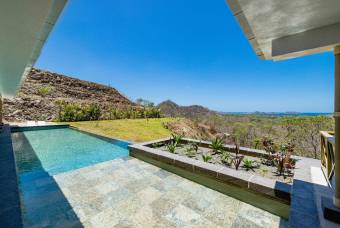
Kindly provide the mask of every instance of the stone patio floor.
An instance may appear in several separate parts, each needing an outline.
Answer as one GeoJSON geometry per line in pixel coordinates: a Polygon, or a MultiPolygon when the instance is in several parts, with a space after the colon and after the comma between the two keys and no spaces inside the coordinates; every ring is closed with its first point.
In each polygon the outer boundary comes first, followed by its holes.
{"type": "Polygon", "coordinates": [[[21,197],[24,226],[29,227],[205,227],[287,227],[287,221],[270,213],[225,195],[134,158],[129,157],[125,159],[118,159],[75,170],[50,177],[44,173],[27,176],[20,178],[21,197]]]}

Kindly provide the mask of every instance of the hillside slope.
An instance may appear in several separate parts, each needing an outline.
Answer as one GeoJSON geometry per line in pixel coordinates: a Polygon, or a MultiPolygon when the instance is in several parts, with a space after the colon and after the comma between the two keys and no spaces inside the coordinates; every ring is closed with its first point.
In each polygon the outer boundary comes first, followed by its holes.
{"type": "Polygon", "coordinates": [[[135,104],[112,87],[106,86],[91,82],[85,81],[59,74],[37,69],[32,69],[22,86],[16,97],[12,99],[4,99],[4,119],[8,121],[42,120],[49,121],[56,119],[58,115],[58,108],[55,101],[62,100],[69,102],[74,102],[84,104],[96,103],[100,106],[102,110],[108,110],[114,107],[119,107],[134,106],[135,104]]]}

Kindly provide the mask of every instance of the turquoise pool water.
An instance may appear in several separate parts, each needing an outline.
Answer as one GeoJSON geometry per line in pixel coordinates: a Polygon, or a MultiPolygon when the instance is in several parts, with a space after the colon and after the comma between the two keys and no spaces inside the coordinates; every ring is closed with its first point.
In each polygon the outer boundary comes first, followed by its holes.
{"type": "Polygon", "coordinates": [[[13,147],[17,165],[20,176],[26,174],[33,172],[42,172],[52,175],[92,165],[97,163],[128,156],[128,143],[126,142],[115,140],[108,140],[100,137],[96,137],[68,128],[64,128],[62,129],[40,130],[18,132],[12,133],[13,147]]]}

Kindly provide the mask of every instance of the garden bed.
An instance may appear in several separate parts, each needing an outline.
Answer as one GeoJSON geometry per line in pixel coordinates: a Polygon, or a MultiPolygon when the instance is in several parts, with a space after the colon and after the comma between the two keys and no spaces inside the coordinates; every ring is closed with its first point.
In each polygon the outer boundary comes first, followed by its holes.
{"type": "MultiPolygon", "coordinates": [[[[218,165],[225,166],[229,168],[236,168],[232,160],[235,156],[235,146],[226,145],[223,152],[214,152],[211,147],[211,142],[205,142],[188,139],[182,139],[180,143],[177,144],[175,150],[172,152],[170,152],[168,146],[169,140],[163,142],[153,143],[146,146],[168,152],[173,153],[178,155],[205,162],[218,165]],[[229,161],[223,161],[226,154],[229,156],[229,161]],[[196,151],[193,145],[196,144],[197,146],[196,151]]],[[[246,151],[240,151],[240,153],[243,157],[243,158],[238,168],[238,172],[246,172],[267,178],[280,181],[288,184],[292,184],[293,178],[294,173],[292,168],[290,173],[281,174],[277,171],[277,167],[274,165],[267,165],[266,162],[268,155],[260,151],[254,151],[248,150],[246,151]]]]}

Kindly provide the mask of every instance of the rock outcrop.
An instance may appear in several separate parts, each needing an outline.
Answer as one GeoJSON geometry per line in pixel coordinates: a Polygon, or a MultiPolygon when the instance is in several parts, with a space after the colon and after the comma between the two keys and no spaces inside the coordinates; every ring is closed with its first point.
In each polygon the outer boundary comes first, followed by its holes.
{"type": "Polygon", "coordinates": [[[12,99],[5,99],[3,104],[4,118],[7,121],[19,121],[36,120],[51,121],[57,119],[59,110],[57,103],[57,101],[62,101],[84,104],[89,104],[96,103],[104,112],[116,107],[122,107],[135,106],[135,104],[127,98],[121,94],[115,89],[111,87],[66,76],[59,74],[37,69],[32,69],[30,73],[27,77],[16,97],[12,99]]]}

